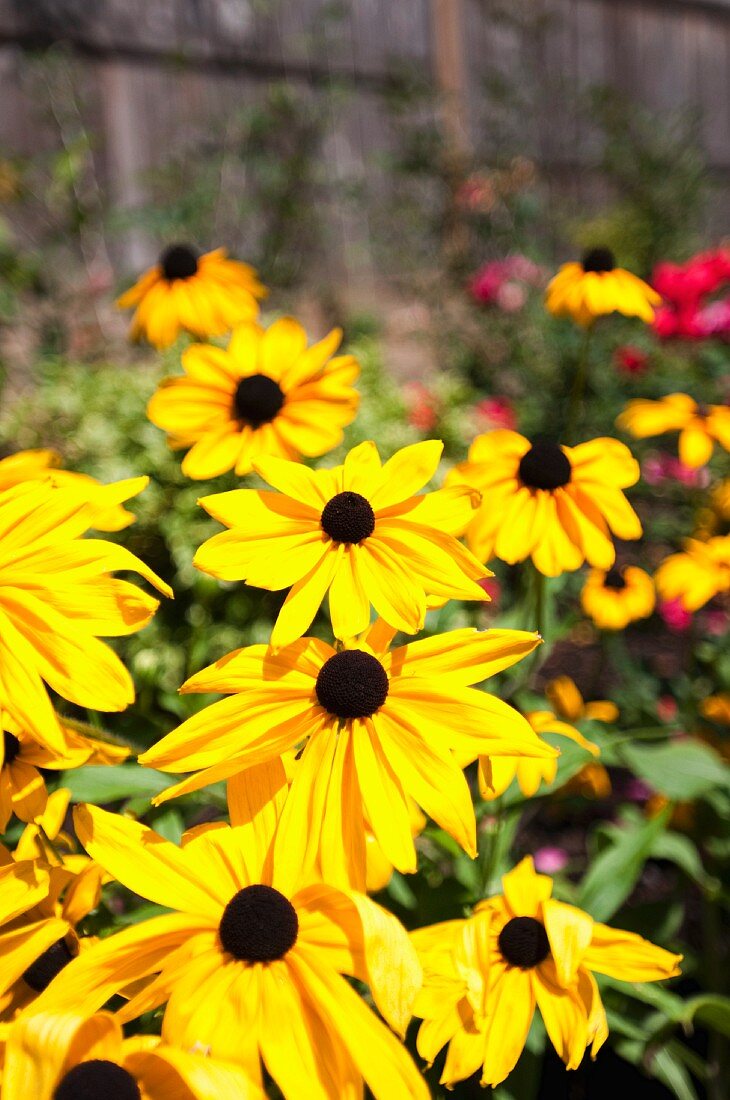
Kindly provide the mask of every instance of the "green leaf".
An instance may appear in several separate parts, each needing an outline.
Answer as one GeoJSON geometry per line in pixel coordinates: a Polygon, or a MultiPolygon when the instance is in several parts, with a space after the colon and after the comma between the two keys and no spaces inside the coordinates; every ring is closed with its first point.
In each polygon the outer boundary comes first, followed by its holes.
{"type": "Polygon", "coordinates": [[[718,890],[720,885],[716,879],[706,873],[701,858],[696,847],[688,837],[674,832],[667,832],[657,837],[652,847],[650,855],[654,858],[667,860],[674,863],[693,881],[705,892],[715,894],[718,890]]]}
{"type": "Polygon", "coordinates": [[[725,1036],[730,1037],[730,998],[715,994],[697,995],[686,1002],[681,1018],[682,1024],[687,1032],[692,1029],[693,1024],[698,1023],[710,1028],[725,1036]]]}
{"type": "Polygon", "coordinates": [[[603,921],[611,917],[630,894],[657,839],[664,829],[669,816],[669,808],[642,824],[616,830],[612,843],[593,860],[583,881],[577,903],[597,920],[603,921]]]}
{"type": "Polygon", "coordinates": [[[166,774],[134,764],[121,766],[88,765],[62,773],[60,779],[61,785],[71,790],[71,802],[88,802],[99,805],[131,798],[151,798],[171,785],[172,777],[166,774]]]}
{"type": "Polygon", "coordinates": [[[727,786],[730,776],[730,771],[716,752],[696,738],[685,738],[681,740],[655,746],[626,743],[620,751],[627,766],[653,788],[672,800],[689,801],[718,786],[727,786]]]}
{"type": "Polygon", "coordinates": [[[690,1075],[678,1054],[678,1044],[671,1042],[656,1052],[650,1063],[652,1075],[668,1087],[678,1100],[699,1100],[690,1075]]]}

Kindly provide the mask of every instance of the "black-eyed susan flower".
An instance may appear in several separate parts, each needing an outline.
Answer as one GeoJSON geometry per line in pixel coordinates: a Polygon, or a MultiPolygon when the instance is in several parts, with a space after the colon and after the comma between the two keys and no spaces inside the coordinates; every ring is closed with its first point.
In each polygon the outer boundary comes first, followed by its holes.
{"type": "Polygon", "coordinates": [[[341,467],[312,471],[296,463],[262,458],[255,462],[256,471],[278,491],[238,490],[202,498],[203,508],[230,529],[212,538],[198,550],[193,564],[222,580],[244,580],[250,585],[275,590],[291,587],[271,634],[272,646],[291,644],[308,629],[327,592],[334,635],[340,640],[363,632],[370,622],[370,604],[392,626],[412,635],[423,627],[428,596],[485,601],[490,598],[478,583],[489,571],[457,541],[473,515],[479,497],[467,485],[423,494],[419,492],[436,471],[444,444],[439,441],[425,441],[403,448],[382,465],[375,443],[365,442],[350,451],[341,467]]]}
{"type": "Polygon", "coordinates": [[[422,976],[415,952],[398,920],[362,894],[337,889],[306,877],[289,861],[285,868],[272,856],[274,831],[287,783],[281,763],[249,771],[246,783],[228,787],[232,825],[202,826],[187,833],[180,848],[138,823],[88,805],[76,808],[76,830],[91,856],[133,892],[174,910],[111,936],[71,963],[35,1004],[36,1011],[94,1011],[132,981],[151,977],[117,1014],[121,1023],[166,1003],[161,1038],[186,1050],[205,1050],[214,1058],[238,1063],[254,1083],[261,1084],[261,1060],[287,1100],[299,1100],[304,1082],[310,1100],[332,1100],[361,1094],[364,1079],[376,1099],[428,1100],[428,1089],[399,1040],[370,1010],[342,974],[367,982],[376,1005],[390,1025],[403,1035],[422,976]]]}
{"type": "Polygon", "coordinates": [[[69,802],[69,790],[59,789],[49,797],[46,810],[25,828],[12,855],[5,848],[0,848],[0,860],[5,863],[28,861],[48,876],[47,890],[33,905],[0,931],[0,958],[3,962],[0,980],[0,1021],[12,1020],[29,1005],[74,958],[97,942],[95,937],[82,934],[78,926],[99,903],[102,884],[106,879],[105,872],[84,853],[75,852],[73,840],[62,829],[69,802]]]}
{"type": "Polygon", "coordinates": [[[628,317],[635,316],[650,324],[654,318],[655,308],[662,299],[652,287],[630,272],[617,266],[612,252],[606,248],[599,247],[588,251],[580,261],[563,264],[546,289],[546,308],[556,316],[569,316],[578,324],[589,327],[598,316],[618,312],[628,317]]]}
{"type": "Polygon", "coordinates": [[[599,628],[606,630],[622,630],[630,623],[648,617],[654,609],[656,597],[653,580],[645,571],[635,566],[628,565],[623,567],[612,567],[609,571],[594,569],[590,571],[581,593],[581,607],[599,628]]]}
{"type": "Polygon", "coordinates": [[[642,534],[641,522],[621,491],[639,480],[639,467],[626,446],[613,438],[598,438],[571,448],[544,440],[531,441],[510,430],[498,430],[478,436],[471,445],[467,461],[456,466],[447,477],[446,486],[469,485],[482,494],[481,504],[467,531],[467,544],[482,562],[494,556],[511,564],[531,557],[538,571],[550,577],[578,568],[586,560],[597,568],[610,569],[616,557],[610,532],[622,539],[638,539],[642,534]]]}
{"type": "Polygon", "coordinates": [[[2,759],[0,766],[0,831],[4,831],[12,815],[25,822],[30,822],[45,812],[48,796],[43,772],[64,770],[85,764],[112,765],[123,761],[129,754],[129,749],[85,736],[59,719],[65,746],[63,752],[56,751],[36,742],[33,737],[23,732],[9,717],[0,715],[0,752],[2,759]]]}
{"type": "Polygon", "coordinates": [[[513,1069],[525,1045],[536,1005],[554,1048],[569,1069],[577,1069],[588,1047],[594,1057],[608,1036],[608,1025],[594,973],[629,982],[659,981],[678,975],[681,958],[636,935],[600,924],[580,909],[552,898],[552,879],[536,873],[530,856],[502,879],[504,894],[482,902],[471,917],[417,930],[412,936],[424,968],[424,985],[413,1010],[423,1021],[416,1040],[419,1053],[430,1064],[443,1046],[449,1044],[441,1081],[449,1087],[481,1070],[481,1085],[497,1086],[513,1069]]]}
{"type": "Polygon", "coordinates": [[[213,478],[233,468],[238,476],[249,473],[258,459],[270,456],[294,460],[321,455],[341,443],[344,428],[355,418],[360,396],[352,386],[359,376],[359,365],[352,355],[336,355],[343,333],[336,328],[322,340],[308,347],[305,329],[294,318],[281,318],[265,329],[253,322],[236,328],[226,349],[205,345],[192,345],[181,357],[186,376],[166,379],[151,399],[147,412],[153,423],[168,433],[171,447],[190,448],[182,463],[183,474],[195,479],[213,478]]]}
{"type": "Polygon", "coordinates": [[[681,393],[673,393],[658,400],[636,399],[629,402],[616,421],[617,426],[637,438],[647,438],[675,431],[679,432],[678,454],[682,463],[691,468],[700,468],[711,460],[715,442],[725,450],[730,452],[730,405],[701,405],[688,395],[681,393]]]}
{"type": "Polygon", "coordinates": [[[16,1021],[7,1034],[3,1075],[3,1100],[96,1100],[103,1097],[113,1100],[221,1100],[265,1100],[265,1092],[247,1077],[239,1066],[214,1060],[199,1052],[190,1052],[162,1043],[150,1036],[125,1039],[119,1021],[110,1013],[99,1013],[89,1017],[70,1012],[29,1015],[16,1021]]]}
{"type": "Polygon", "coordinates": [[[388,650],[394,631],[378,621],[365,635],[338,651],[318,639],[304,638],[278,651],[257,644],[230,654],[188,680],[182,691],[230,693],[230,697],[201,710],[140,757],[141,763],[168,771],[196,773],[157,796],[160,802],[234,774],[296,746],[302,750],[284,812],[277,851],[280,860],[319,867],[325,881],[365,883],[364,835],[366,821],[389,861],[402,872],[416,871],[416,856],[411,825],[409,796],[471,855],[476,853],[475,817],[468,784],[454,756],[498,755],[552,757],[557,751],[542,743],[524,718],[504,702],[471,686],[518,662],[539,644],[539,635],[524,631],[460,629],[388,650]]]}
{"type": "Polygon", "coordinates": [[[203,339],[226,333],[239,323],[256,319],[259,312],[259,302],[267,293],[250,266],[228,258],[225,248],[202,254],[188,244],[174,244],[165,249],[157,263],[116,301],[119,309],[135,308],[129,338],[136,341],[143,338],[159,349],[170,346],[183,331],[203,339]]]}
{"type": "MultiPolygon", "coordinates": [[[[83,493],[42,482],[25,482],[0,494],[0,711],[8,713],[18,728],[49,749],[62,752],[68,747],[43,681],[66,700],[95,710],[120,711],[134,700],[133,681],[117,656],[98,638],[127,635],[141,629],[153,615],[159,603],[130,583],[110,576],[114,570],[136,571],[163,593],[171,595],[171,590],[152,570],[122,546],[102,540],[79,538],[93,523],[95,507],[83,493]]],[[[105,500],[109,505],[127,500],[141,490],[149,479],[139,478],[105,487],[105,500]]]]}
{"type": "MultiPolygon", "coordinates": [[[[98,506],[91,524],[97,531],[117,532],[135,522],[135,516],[120,503],[106,503],[107,488],[91,476],[59,468],[61,459],[57,452],[47,449],[22,451],[0,459],[0,492],[26,481],[48,481],[52,484],[76,490],[98,506]]],[[[145,487],[140,483],[137,493],[145,487]]]]}
{"type": "Polygon", "coordinates": [[[654,577],[657,590],[663,601],[679,600],[685,611],[694,612],[714,597],[730,591],[730,536],[717,536],[704,541],[692,539],[685,540],[685,551],[670,556],[661,563],[654,577]]]}
{"type": "MultiPolygon", "coordinates": [[[[548,786],[554,782],[557,771],[557,758],[541,759],[529,759],[525,757],[480,757],[478,771],[479,787],[482,798],[491,801],[505,792],[516,777],[522,796],[529,798],[535,795],[543,782],[548,786]]],[[[596,757],[601,753],[599,747],[587,739],[573,726],[561,720],[551,710],[527,712],[524,716],[538,735],[552,734],[568,738],[596,757]]]]}

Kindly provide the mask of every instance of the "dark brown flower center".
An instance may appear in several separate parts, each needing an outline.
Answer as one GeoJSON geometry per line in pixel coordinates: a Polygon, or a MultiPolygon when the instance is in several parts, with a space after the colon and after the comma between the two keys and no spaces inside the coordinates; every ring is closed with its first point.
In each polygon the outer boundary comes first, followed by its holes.
{"type": "Polygon", "coordinates": [[[96,1059],[79,1063],[66,1073],[57,1086],[53,1094],[53,1100],[103,1100],[141,1100],[141,1094],[138,1084],[128,1071],[114,1062],[101,1059],[96,1059]]]}
{"type": "Polygon", "coordinates": [[[239,960],[250,962],[269,962],[284,957],[296,943],[299,927],[297,913],[289,900],[277,890],[267,885],[257,884],[242,888],[227,904],[219,925],[219,935],[224,950],[239,960]]]}
{"type": "Polygon", "coordinates": [[[519,478],[525,486],[536,489],[553,490],[566,485],[571,479],[571,466],[568,457],[557,443],[540,440],[533,443],[530,449],[520,460],[518,472],[519,478]]]}
{"type": "Polygon", "coordinates": [[[21,743],[19,739],[9,732],[4,731],[4,759],[5,765],[12,764],[18,755],[21,749],[21,743]]]}
{"type": "Polygon", "coordinates": [[[192,247],[184,244],[174,244],[165,249],[161,255],[159,262],[165,279],[169,282],[190,278],[198,272],[198,254],[192,247]]]}
{"type": "Polygon", "coordinates": [[[388,677],[381,663],[372,655],[360,650],[354,649],[337,653],[328,659],[319,671],[316,683],[316,696],[321,706],[331,714],[343,720],[371,716],[382,706],[388,696],[389,686],[388,677]]]}
{"type": "Polygon", "coordinates": [[[617,590],[621,590],[625,588],[627,583],[623,575],[623,570],[613,566],[606,574],[602,585],[606,588],[617,590]]]}
{"type": "Polygon", "coordinates": [[[591,272],[602,273],[609,272],[615,269],[615,258],[613,253],[610,249],[603,247],[599,247],[590,250],[584,254],[582,265],[584,272],[591,272]]]}
{"type": "Polygon", "coordinates": [[[550,952],[549,940],[543,924],[533,917],[516,917],[508,921],[501,930],[498,939],[499,950],[506,961],[513,966],[523,969],[533,968],[546,959],[550,952]]]}
{"type": "Polygon", "coordinates": [[[279,385],[267,375],[258,373],[241,379],[238,384],[234,397],[234,414],[236,418],[255,428],[274,419],[284,405],[285,397],[279,385]]]}
{"type": "Polygon", "coordinates": [[[35,960],[22,976],[27,985],[36,992],[43,992],[55,977],[71,962],[74,957],[64,939],[60,939],[35,960]]]}
{"type": "Polygon", "coordinates": [[[359,493],[346,491],[338,494],[329,500],[322,511],[320,522],[323,531],[336,542],[350,544],[358,544],[371,535],[375,528],[375,516],[369,501],[359,493]]]}

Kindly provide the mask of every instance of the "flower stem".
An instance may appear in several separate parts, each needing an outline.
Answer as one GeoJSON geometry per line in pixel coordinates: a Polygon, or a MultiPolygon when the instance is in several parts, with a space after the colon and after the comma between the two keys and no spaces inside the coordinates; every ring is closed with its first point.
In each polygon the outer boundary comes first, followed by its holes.
{"type": "Polygon", "coordinates": [[[565,442],[570,443],[578,426],[583,406],[590,355],[591,340],[593,331],[593,324],[589,324],[585,329],[579,353],[568,403],[563,436],[565,442]]]}

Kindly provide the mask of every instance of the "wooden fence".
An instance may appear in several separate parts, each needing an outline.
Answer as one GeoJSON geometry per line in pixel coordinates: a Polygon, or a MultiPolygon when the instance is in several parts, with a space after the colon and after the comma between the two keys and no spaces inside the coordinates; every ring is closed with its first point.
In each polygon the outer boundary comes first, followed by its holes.
{"type": "MultiPolygon", "coordinates": [[[[230,112],[259,96],[266,85],[284,78],[303,95],[328,96],[331,102],[321,152],[331,179],[341,186],[364,181],[372,198],[392,187],[382,160],[398,140],[382,92],[405,65],[440,88],[442,121],[452,144],[466,150],[493,132],[495,143],[507,127],[525,155],[534,159],[553,194],[579,207],[599,204],[605,193],[597,168],[599,135],[575,108],[576,99],[593,85],[610,85],[659,115],[681,108],[697,108],[701,119],[701,137],[709,168],[719,187],[711,215],[714,231],[727,234],[730,219],[730,0],[510,0],[344,0],[336,6],[329,0],[31,0],[0,0],[0,154],[26,156],[57,147],[64,113],[28,74],[38,62],[28,60],[63,42],[78,111],[86,129],[95,136],[95,172],[101,196],[116,211],[138,207],[145,202],[145,177],[195,134],[203,135],[230,112]],[[345,98],[333,95],[331,89],[345,79],[355,91],[345,98]],[[485,92],[498,86],[511,90],[511,104],[485,92]]],[[[355,202],[336,207],[331,270],[338,279],[359,277],[374,266],[369,206],[355,202]]],[[[138,231],[126,232],[122,261],[134,268],[147,261],[154,243],[138,231]]]]}

